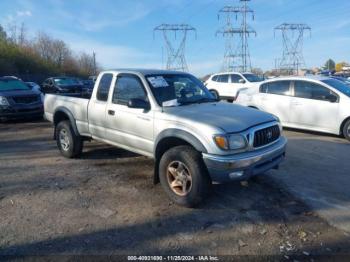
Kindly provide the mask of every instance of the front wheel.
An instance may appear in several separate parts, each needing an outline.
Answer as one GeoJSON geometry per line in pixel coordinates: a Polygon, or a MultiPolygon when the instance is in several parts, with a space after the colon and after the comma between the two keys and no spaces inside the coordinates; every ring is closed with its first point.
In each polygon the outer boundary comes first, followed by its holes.
{"type": "Polygon", "coordinates": [[[343,128],[343,134],[345,138],[349,141],[350,141],[350,118],[345,124],[343,128]]]}
{"type": "Polygon", "coordinates": [[[205,166],[201,157],[201,154],[189,146],[177,146],[165,152],[160,161],[159,168],[160,183],[165,191],[172,201],[179,205],[189,207],[193,207],[201,203],[208,193],[211,186],[211,181],[205,166]]]}
{"type": "Polygon", "coordinates": [[[62,155],[68,158],[73,158],[78,157],[81,155],[83,147],[83,141],[81,137],[76,135],[69,121],[63,121],[59,123],[58,124],[56,128],[56,137],[57,145],[62,155]]]}

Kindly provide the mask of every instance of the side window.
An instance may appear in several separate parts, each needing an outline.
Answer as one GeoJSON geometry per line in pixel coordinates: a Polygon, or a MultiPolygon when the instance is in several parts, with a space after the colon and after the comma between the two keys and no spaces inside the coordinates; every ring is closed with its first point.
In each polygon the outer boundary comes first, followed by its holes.
{"type": "Polygon", "coordinates": [[[229,81],[229,75],[219,75],[218,78],[218,82],[224,83],[228,83],[229,81]]]}
{"type": "Polygon", "coordinates": [[[113,78],[113,74],[104,74],[101,78],[100,82],[99,83],[96,98],[97,96],[97,100],[102,101],[106,101],[108,100],[108,96],[111,84],[113,78]]]}
{"type": "Polygon", "coordinates": [[[218,76],[216,74],[214,77],[213,75],[212,81],[218,82],[218,76]]]}
{"type": "Polygon", "coordinates": [[[116,104],[128,105],[127,104],[130,99],[135,99],[137,98],[147,100],[147,96],[145,91],[143,85],[140,80],[137,76],[129,75],[120,75],[122,76],[118,76],[114,89],[112,102],[116,104]]]}
{"type": "Polygon", "coordinates": [[[273,82],[267,83],[263,85],[264,93],[266,93],[278,95],[290,95],[290,81],[277,81],[273,82]]]}
{"type": "Polygon", "coordinates": [[[231,77],[231,82],[234,83],[239,83],[239,81],[243,78],[241,76],[236,74],[232,74],[231,77]]]}
{"type": "Polygon", "coordinates": [[[325,87],[315,83],[304,81],[296,81],[294,85],[294,91],[295,97],[318,100],[327,100],[328,102],[330,95],[334,95],[336,96],[332,91],[325,87]]]}
{"type": "Polygon", "coordinates": [[[260,87],[260,93],[267,93],[267,90],[268,84],[262,84],[260,87]]]}

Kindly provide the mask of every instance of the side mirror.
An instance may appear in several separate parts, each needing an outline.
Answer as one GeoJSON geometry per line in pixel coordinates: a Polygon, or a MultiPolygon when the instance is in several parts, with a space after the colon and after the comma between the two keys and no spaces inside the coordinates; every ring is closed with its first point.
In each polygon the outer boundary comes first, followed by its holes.
{"type": "Polygon", "coordinates": [[[129,100],[127,106],[130,108],[141,109],[148,110],[152,107],[150,107],[150,103],[147,101],[143,99],[138,98],[134,98],[129,100]]]}
{"type": "Polygon", "coordinates": [[[247,82],[243,79],[241,79],[240,78],[239,83],[244,84],[247,82]]]}
{"type": "Polygon", "coordinates": [[[334,95],[330,94],[332,95],[327,96],[326,100],[327,100],[332,103],[336,103],[338,101],[338,97],[334,95]]]}

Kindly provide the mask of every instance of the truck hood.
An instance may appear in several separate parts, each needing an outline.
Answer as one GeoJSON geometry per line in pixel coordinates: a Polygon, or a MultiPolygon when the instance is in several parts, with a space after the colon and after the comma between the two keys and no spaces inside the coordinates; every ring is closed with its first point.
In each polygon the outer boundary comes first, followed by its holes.
{"type": "Polygon", "coordinates": [[[235,133],[243,131],[251,127],[267,122],[276,121],[276,117],[270,114],[254,109],[238,105],[220,102],[222,103],[211,103],[193,104],[184,106],[164,108],[164,112],[174,117],[178,121],[182,119],[186,120],[191,123],[200,123],[209,125],[223,130],[228,133],[235,133]]]}

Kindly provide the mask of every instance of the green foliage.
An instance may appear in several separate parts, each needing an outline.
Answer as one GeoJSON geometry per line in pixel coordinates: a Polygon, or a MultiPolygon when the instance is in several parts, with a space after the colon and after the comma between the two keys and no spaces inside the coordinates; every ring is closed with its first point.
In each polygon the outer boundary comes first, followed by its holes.
{"type": "MultiPolygon", "coordinates": [[[[49,36],[45,35],[44,43],[53,48],[50,50],[52,57],[56,54],[59,47],[61,52],[62,62],[60,63],[50,57],[50,58],[45,57],[39,48],[38,49],[35,40],[25,42],[27,44],[20,44],[12,39],[11,40],[6,37],[6,33],[0,25],[0,76],[5,75],[15,75],[19,76],[24,75],[40,75],[44,77],[59,75],[64,75],[75,76],[85,78],[91,75],[91,70],[87,70],[81,63],[82,57],[75,57],[71,55],[71,51],[63,41],[50,38],[49,36]],[[60,46],[55,46],[58,42],[60,46]]],[[[88,58],[91,60],[91,56],[84,54],[88,58]]]]}
{"type": "Polygon", "coordinates": [[[336,66],[336,64],[334,60],[330,59],[328,59],[323,68],[326,70],[334,71],[336,66]]]}

